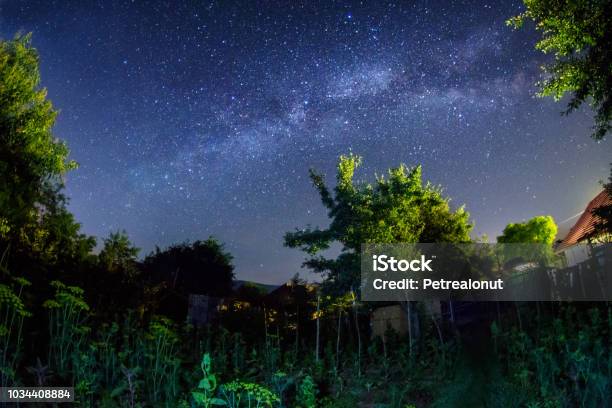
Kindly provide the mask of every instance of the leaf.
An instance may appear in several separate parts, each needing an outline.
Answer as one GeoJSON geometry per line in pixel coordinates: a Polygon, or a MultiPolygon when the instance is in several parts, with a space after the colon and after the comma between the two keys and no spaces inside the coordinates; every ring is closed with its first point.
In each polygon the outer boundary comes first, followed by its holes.
{"type": "Polygon", "coordinates": [[[198,385],[198,388],[210,391],[212,390],[212,387],[210,382],[208,378],[204,378],[202,379],[201,379],[198,385]]]}
{"type": "Polygon", "coordinates": [[[205,396],[203,393],[195,391],[192,391],[192,395],[195,402],[199,405],[204,405],[205,403],[205,396]]]}
{"type": "Polygon", "coordinates": [[[123,384],[113,389],[110,394],[111,398],[115,398],[119,396],[125,392],[126,388],[125,384],[123,384]]]}

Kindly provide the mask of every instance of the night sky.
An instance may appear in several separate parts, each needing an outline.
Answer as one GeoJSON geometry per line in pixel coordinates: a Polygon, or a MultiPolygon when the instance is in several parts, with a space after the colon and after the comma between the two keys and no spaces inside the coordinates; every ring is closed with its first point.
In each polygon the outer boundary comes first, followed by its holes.
{"type": "MultiPolygon", "coordinates": [[[[100,237],[124,228],[144,255],[156,246],[217,236],[233,255],[238,278],[278,284],[299,271],[304,254],[282,247],[283,233],[308,224],[326,226],[326,213],[307,177],[309,166],[324,171],[332,183],[338,155],[351,151],[364,156],[364,165],[357,177],[362,179],[402,162],[423,165],[424,178],[444,186],[454,205],[465,204],[475,223],[475,233],[496,237],[507,223],[551,213],[559,223],[577,214],[600,189],[599,181],[608,176],[612,140],[596,143],[589,138],[592,113],[586,108],[565,118],[559,114],[565,105],[532,96],[545,57],[533,49],[537,36],[533,29],[514,31],[503,22],[522,10],[520,2],[477,3],[387,2],[298,2],[108,1],[0,1],[0,37],[10,39],[17,31],[30,32],[41,56],[42,82],[60,112],[55,134],[66,140],[80,168],[67,176],[68,205],[87,233],[100,237]]],[[[560,226],[565,232],[575,218],[560,226]]]]}

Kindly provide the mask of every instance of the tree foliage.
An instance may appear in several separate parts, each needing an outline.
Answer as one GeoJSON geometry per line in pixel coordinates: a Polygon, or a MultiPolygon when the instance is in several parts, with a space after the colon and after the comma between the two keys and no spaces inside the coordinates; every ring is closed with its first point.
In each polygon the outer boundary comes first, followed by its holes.
{"type": "Polygon", "coordinates": [[[550,245],[553,243],[557,233],[557,226],[554,220],[551,216],[538,216],[522,223],[509,223],[504,229],[502,235],[497,237],[497,241],[500,243],[534,243],[550,245]]]}
{"type": "Polygon", "coordinates": [[[155,252],[146,257],[144,263],[148,271],[156,277],[168,283],[173,288],[185,294],[194,293],[221,297],[229,294],[232,290],[233,268],[231,255],[225,251],[222,244],[213,238],[202,241],[196,241],[191,244],[186,243],[174,245],[162,251],[158,247],[155,252]]]}
{"type": "Polygon", "coordinates": [[[359,255],[362,243],[426,242],[469,242],[471,226],[469,215],[462,206],[453,212],[450,207],[448,198],[444,197],[441,188],[422,181],[422,170],[420,166],[409,168],[404,165],[390,169],[387,176],[377,177],[375,183],[355,183],[354,173],[361,163],[361,157],[351,154],[340,158],[337,169],[337,184],[332,193],[326,185],[322,175],[311,170],[310,177],[321,198],[331,220],[329,227],[324,229],[310,227],[285,234],[285,245],[303,250],[311,256],[304,264],[319,273],[327,273],[328,283],[333,283],[334,289],[343,293],[358,287],[359,255]],[[335,259],[328,259],[319,254],[333,244],[340,244],[343,252],[335,259]]]}
{"type": "Polygon", "coordinates": [[[95,245],[95,239],[80,233],[80,226],[66,207],[67,200],[62,193],[64,175],[77,165],[68,158],[68,147],[54,135],[53,128],[57,113],[48,99],[46,90],[40,86],[39,60],[36,50],[31,46],[31,35],[17,36],[10,41],[0,41],[0,249],[10,248],[7,267],[10,271],[27,276],[36,288],[42,288],[47,280],[65,278],[67,274],[76,279],[82,273],[95,245]]]}
{"type": "Polygon", "coordinates": [[[13,41],[0,41],[0,223],[5,237],[8,233],[14,236],[19,235],[21,227],[37,219],[38,214],[43,211],[57,199],[58,187],[62,185],[62,177],[66,172],[75,167],[75,163],[68,159],[68,150],[65,144],[53,135],[52,130],[57,113],[48,99],[46,89],[40,87],[40,77],[38,65],[38,54],[32,46],[30,35],[16,37],[13,41]]]}
{"type": "Polygon", "coordinates": [[[547,76],[541,84],[540,96],[551,96],[557,100],[561,99],[567,92],[572,95],[565,112],[570,113],[588,100],[595,111],[595,125],[592,137],[597,140],[602,139],[611,128],[612,110],[612,50],[609,37],[612,30],[612,1],[606,0],[523,0],[527,11],[508,20],[508,24],[520,29],[527,20],[532,20],[543,36],[535,47],[545,53],[554,53],[554,62],[543,67],[547,76]]]}
{"type": "Polygon", "coordinates": [[[137,257],[139,249],[133,246],[128,237],[125,231],[111,233],[109,237],[104,240],[104,246],[99,255],[99,261],[102,267],[107,271],[111,273],[120,273],[127,276],[131,276],[135,273],[137,257]]]}

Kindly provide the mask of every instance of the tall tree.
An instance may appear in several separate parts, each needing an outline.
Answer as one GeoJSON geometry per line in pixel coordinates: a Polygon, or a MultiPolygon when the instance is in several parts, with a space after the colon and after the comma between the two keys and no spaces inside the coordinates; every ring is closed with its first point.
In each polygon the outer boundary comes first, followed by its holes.
{"type": "Polygon", "coordinates": [[[508,245],[500,245],[496,247],[497,256],[499,261],[505,262],[506,266],[512,266],[517,263],[533,261],[550,265],[555,261],[555,257],[552,246],[557,234],[557,226],[554,220],[551,216],[537,216],[523,223],[510,223],[504,229],[501,235],[497,237],[497,242],[501,244],[510,244],[508,245]]]}
{"type": "Polygon", "coordinates": [[[595,111],[593,139],[601,140],[611,128],[612,110],[612,48],[609,40],[612,29],[612,0],[524,0],[526,11],[519,15],[508,20],[509,25],[519,28],[528,20],[534,21],[537,30],[542,33],[542,38],[536,45],[537,50],[554,55],[554,62],[545,66],[546,79],[541,82],[540,96],[551,96],[558,100],[568,93],[572,95],[564,114],[572,112],[588,100],[595,111]]]}
{"type": "Polygon", "coordinates": [[[231,255],[225,251],[222,244],[213,238],[202,241],[197,241],[191,244],[185,243],[172,246],[162,251],[158,248],[155,252],[147,256],[144,262],[147,269],[155,278],[166,282],[168,286],[184,294],[195,293],[221,297],[229,295],[232,289],[232,282],[234,275],[231,255]]]}
{"type": "Polygon", "coordinates": [[[329,227],[325,229],[307,227],[285,235],[285,246],[301,249],[311,256],[304,264],[327,277],[327,289],[342,295],[359,287],[359,254],[362,243],[431,242],[469,242],[472,225],[469,221],[469,214],[461,207],[454,211],[450,209],[449,199],[443,196],[441,188],[421,181],[422,171],[420,166],[409,168],[404,165],[390,169],[387,177],[377,177],[374,183],[355,183],[354,174],[361,162],[361,157],[351,154],[340,158],[337,169],[337,184],[333,192],[326,186],[323,175],[311,170],[310,177],[321,198],[331,220],[329,227]],[[335,243],[341,245],[343,252],[335,259],[326,258],[319,254],[335,243]]]}
{"type": "Polygon", "coordinates": [[[104,246],[99,255],[99,261],[104,270],[110,273],[121,274],[126,280],[131,280],[137,272],[136,262],[139,251],[130,241],[125,231],[111,233],[104,241],[104,246]]]}
{"type": "Polygon", "coordinates": [[[0,41],[0,251],[7,252],[7,270],[13,273],[26,276],[33,284],[33,290],[44,290],[44,282],[55,279],[67,279],[81,283],[95,263],[91,252],[95,244],[95,239],[80,233],[80,226],[66,207],[67,200],[62,193],[64,175],[77,165],[67,157],[69,153],[65,144],[54,135],[53,128],[57,113],[48,99],[46,90],[40,86],[39,59],[36,50],[32,47],[30,35],[17,36],[11,41],[0,41]]]}
{"type": "Polygon", "coordinates": [[[86,290],[85,294],[90,298],[90,302],[99,310],[98,314],[107,316],[120,315],[128,309],[139,307],[142,303],[143,291],[141,275],[137,257],[139,250],[131,242],[124,230],[110,233],[109,237],[104,240],[104,245],[98,256],[98,262],[95,274],[88,279],[85,285],[86,290]]]}
{"type": "Polygon", "coordinates": [[[39,219],[39,214],[55,201],[65,173],[75,167],[75,163],[68,159],[68,150],[65,144],[54,136],[52,130],[57,114],[47,96],[46,89],[40,87],[40,80],[38,56],[36,50],[32,48],[30,35],[16,37],[13,41],[0,41],[0,231],[5,239],[19,237],[22,227],[39,219]]]}
{"type": "Polygon", "coordinates": [[[502,234],[496,238],[499,243],[528,243],[552,245],[557,233],[557,226],[552,216],[537,216],[523,223],[509,223],[504,229],[502,234]]]}

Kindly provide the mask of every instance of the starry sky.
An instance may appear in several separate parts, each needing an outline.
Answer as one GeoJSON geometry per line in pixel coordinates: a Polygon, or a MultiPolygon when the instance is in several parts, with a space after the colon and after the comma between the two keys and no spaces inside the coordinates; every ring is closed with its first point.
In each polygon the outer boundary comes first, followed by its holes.
{"type": "Polygon", "coordinates": [[[411,165],[422,164],[425,179],[444,186],[454,205],[465,204],[475,223],[475,235],[497,236],[506,224],[543,214],[553,214],[563,233],[575,222],[573,218],[600,189],[599,181],[608,177],[612,141],[597,143],[590,139],[591,112],[586,108],[567,117],[559,115],[565,105],[534,97],[541,64],[547,59],[532,47],[538,37],[532,27],[517,32],[505,26],[504,21],[522,10],[521,2],[415,2],[254,1],[36,1],[0,0],[0,38],[11,39],[17,31],[33,32],[33,42],[40,52],[42,82],[60,113],[55,132],[67,142],[80,168],[67,176],[69,206],[86,233],[101,237],[124,228],[144,256],[156,246],[216,236],[234,256],[237,278],[277,284],[297,273],[313,278],[300,267],[304,254],[282,246],[282,234],[299,226],[327,224],[326,213],[306,175],[310,166],[325,172],[332,183],[338,155],[351,151],[364,156],[364,165],[356,178],[366,180],[401,162],[411,165]]]}

